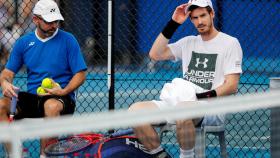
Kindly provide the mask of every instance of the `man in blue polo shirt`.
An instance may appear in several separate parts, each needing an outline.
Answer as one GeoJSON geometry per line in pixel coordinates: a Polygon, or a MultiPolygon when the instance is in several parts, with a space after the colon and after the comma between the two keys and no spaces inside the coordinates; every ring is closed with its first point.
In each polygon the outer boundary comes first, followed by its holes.
{"type": "MultiPolygon", "coordinates": [[[[35,5],[33,12],[33,21],[36,26],[36,30],[33,32],[25,35],[16,41],[8,61],[5,68],[0,75],[0,81],[4,98],[0,99],[0,121],[7,121],[12,97],[18,97],[17,112],[15,118],[30,118],[51,117],[55,117],[66,114],[73,114],[75,109],[75,96],[74,92],[85,80],[87,67],[83,58],[78,42],[72,34],[59,29],[59,21],[64,20],[56,3],[52,0],[40,0],[35,5]],[[16,92],[18,88],[12,84],[15,75],[24,64],[27,70],[27,92],[20,92],[18,95],[16,92]],[[39,97],[36,93],[36,89],[40,86],[43,78],[52,78],[55,82],[59,83],[61,87],[57,87],[52,89],[45,89],[48,93],[39,97]]],[[[41,147],[41,155],[45,145],[46,140],[42,140],[41,147]]]]}

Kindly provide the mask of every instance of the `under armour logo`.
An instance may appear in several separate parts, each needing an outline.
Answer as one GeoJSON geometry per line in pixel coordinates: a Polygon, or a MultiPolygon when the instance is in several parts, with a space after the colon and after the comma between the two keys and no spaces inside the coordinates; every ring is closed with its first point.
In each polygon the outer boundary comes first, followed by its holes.
{"type": "Polygon", "coordinates": [[[36,43],[34,42],[30,42],[29,45],[30,46],[34,45],[36,43]]]}
{"type": "Polygon", "coordinates": [[[49,11],[51,12],[55,12],[55,8],[54,8],[49,11]]]}
{"type": "Polygon", "coordinates": [[[200,58],[196,58],[196,62],[195,67],[198,67],[199,64],[203,64],[203,68],[207,68],[207,64],[208,60],[207,58],[204,58],[204,62],[200,62],[200,58]]]}

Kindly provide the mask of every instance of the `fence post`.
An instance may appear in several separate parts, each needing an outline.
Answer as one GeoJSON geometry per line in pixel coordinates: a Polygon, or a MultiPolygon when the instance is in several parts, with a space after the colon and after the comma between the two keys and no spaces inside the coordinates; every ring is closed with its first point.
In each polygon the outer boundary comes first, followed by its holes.
{"type": "MultiPolygon", "coordinates": [[[[271,157],[274,158],[278,158],[280,155],[280,150],[279,152],[280,146],[280,108],[278,107],[276,107],[271,109],[271,125],[270,123],[271,131],[271,157]]],[[[270,90],[280,89],[280,77],[272,77],[271,79],[270,77],[270,82],[269,86],[270,90]]]]}

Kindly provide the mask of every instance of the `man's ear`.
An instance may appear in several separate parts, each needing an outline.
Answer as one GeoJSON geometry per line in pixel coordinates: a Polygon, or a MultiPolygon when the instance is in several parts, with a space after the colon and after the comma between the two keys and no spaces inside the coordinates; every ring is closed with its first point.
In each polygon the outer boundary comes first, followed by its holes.
{"type": "Polygon", "coordinates": [[[193,23],[191,14],[190,12],[189,17],[190,21],[193,23]]]}
{"type": "Polygon", "coordinates": [[[214,20],[215,16],[215,13],[213,9],[210,13],[210,14],[213,18],[214,20]]]}
{"type": "Polygon", "coordinates": [[[38,23],[38,19],[39,20],[36,16],[33,16],[32,20],[35,25],[39,24],[38,23]]]}

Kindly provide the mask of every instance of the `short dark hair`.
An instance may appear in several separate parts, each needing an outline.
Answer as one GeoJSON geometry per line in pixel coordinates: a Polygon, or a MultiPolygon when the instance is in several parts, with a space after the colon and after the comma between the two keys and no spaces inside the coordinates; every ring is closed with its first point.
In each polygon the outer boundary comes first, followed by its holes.
{"type": "MultiPolygon", "coordinates": [[[[193,5],[191,6],[190,6],[188,10],[191,11],[195,10],[195,9],[199,8],[199,6],[193,5]]],[[[210,6],[206,6],[208,7],[204,7],[207,9],[208,13],[212,12],[213,10],[210,6]]]]}

